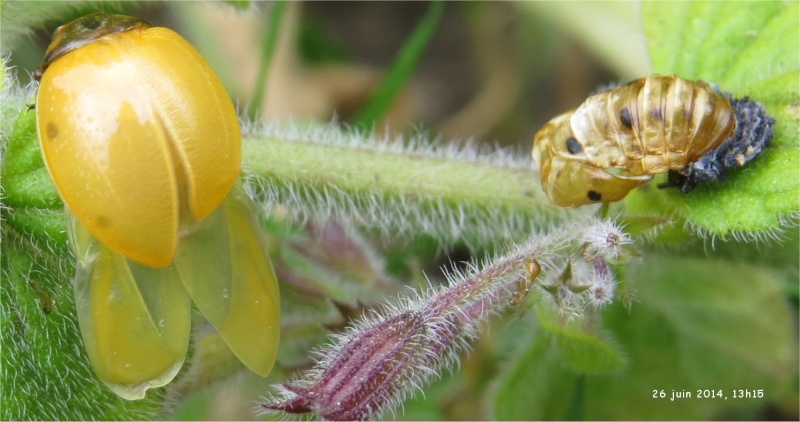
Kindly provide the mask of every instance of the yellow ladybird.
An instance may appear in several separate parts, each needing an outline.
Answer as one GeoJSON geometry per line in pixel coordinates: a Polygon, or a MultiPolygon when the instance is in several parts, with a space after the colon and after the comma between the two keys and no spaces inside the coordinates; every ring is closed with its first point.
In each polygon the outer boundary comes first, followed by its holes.
{"type": "Polygon", "coordinates": [[[677,186],[686,194],[698,184],[723,178],[727,168],[742,166],[759,155],[772,137],[774,120],[766,112],[762,105],[747,98],[737,99],[701,81],[690,81],[673,76],[655,76],[640,79],[590,97],[576,109],[558,116],[546,124],[535,136],[532,155],[539,168],[543,189],[553,203],[560,206],[574,207],[586,204],[621,200],[629,191],[650,180],[656,174],[670,170],[670,178],[666,186],[677,186]]]}
{"type": "Polygon", "coordinates": [[[188,348],[192,300],[243,363],[254,372],[266,377],[274,363],[279,333],[279,296],[274,271],[265,250],[254,207],[239,183],[241,144],[237,115],[223,85],[203,57],[177,33],[128,16],[96,13],[57,28],[37,76],[40,81],[36,109],[40,146],[49,171],[67,207],[71,245],[77,258],[76,297],[79,320],[88,356],[99,378],[120,396],[130,399],[143,398],[147,389],[167,384],[180,369],[188,348]]]}

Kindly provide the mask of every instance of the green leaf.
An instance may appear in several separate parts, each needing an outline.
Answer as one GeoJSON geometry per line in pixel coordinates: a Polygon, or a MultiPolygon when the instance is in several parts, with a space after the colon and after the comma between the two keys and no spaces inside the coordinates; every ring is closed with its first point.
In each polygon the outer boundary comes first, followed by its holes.
{"type": "Polygon", "coordinates": [[[162,396],[156,393],[141,401],[131,402],[119,398],[96,379],[85,354],[77,322],[73,291],[67,273],[71,273],[69,262],[55,255],[42,251],[26,241],[25,237],[12,234],[4,230],[0,296],[0,328],[2,332],[0,363],[2,370],[0,385],[0,417],[4,420],[93,420],[146,419],[154,417],[160,409],[162,396]],[[62,267],[70,268],[67,272],[62,267]]]}
{"type": "Polygon", "coordinates": [[[585,325],[585,321],[562,321],[554,310],[539,308],[537,313],[541,324],[554,338],[560,354],[560,358],[568,365],[576,371],[586,374],[595,374],[616,372],[624,368],[626,364],[626,359],[615,343],[601,333],[595,332],[585,325]]]}
{"type": "Polygon", "coordinates": [[[444,9],[445,3],[441,1],[433,1],[423,18],[396,57],[394,62],[377,91],[359,111],[353,121],[354,125],[369,128],[384,116],[393,103],[402,87],[414,71],[436,29],[444,9]]]}
{"type": "MultiPolygon", "coordinates": [[[[385,415],[380,419],[400,421],[430,421],[476,419],[476,409],[464,409],[464,403],[458,403],[450,406],[442,404],[451,400],[453,390],[464,395],[463,387],[468,381],[464,379],[470,376],[461,372],[443,373],[443,378],[424,388],[424,392],[417,392],[410,398],[403,403],[402,411],[395,415],[385,415]],[[466,413],[464,417],[457,417],[466,413]]],[[[479,401],[471,401],[475,403],[479,401]]]]}
{"type": "Polygon", "coordinates": [[[42,241],[51,249],[67,252],[66,226],[62,202],[45,166],[40,152],[36,130],[35,111],[26,109],[21,111],[7,145],[1,174],[2,182],[0,188],[3,198],[3,220],[17,231],[28,234],[42,241]]]}
{"type": "Polygon", "coordinates": [[[552,338],[541,330],[531,330],[531,336],[520,340],[526,346],[519,355],[504,370],[500,377],[492,398],[492,412],[491,419],[504,420],[566,420],[572,404],[572,398],[576,392],[579,375],[570,369],[561,359],[559,350],[555,345],[552,338]]]}
{"type": "Polygon", "coordinates": [[[707,419],[764,405],[763,401],[733,400],[732,389],[764,389],[768,400],[775,402],[797,396],[796,387],[791,387],[798,369],[795,320],[783,295],[781,275],[763,267],[706,257],[696,258],[651,255],[639,265],[631,268],[628,278],[639,282],[635,285],[638,301],[628,309],[618,304],[606,314],[606,321],[630,357],[631,367],[621,375],[592,377],[587,380],[585,401],[587,416],[592,419],[707,419]],[[673,401],[652,398],[652,390],[664,390],[670,397],[672,391],[690,391],[694,396],[698,389],[722,390],[729,399],[686,399],[673,401]]]}
{"type": "MultiPolygon", "coordinates": [[[[523,344],[520,354],[513,359],[500,376],[491,399],[493,412],[490,418],[502,420],[559,420],[580,419],[582,410],[576,401],[582,398],[582,385],[585,375],[616,373],[625,368],[627,360],[617,345],[597,328],[591,329],[584,320],[565,321],[560,318],[555,310],[539,307],[536,313],[540,327],[533,329],[527,328],[528,334],[514,339],[518,344],[523,344]]],[[[530,320],[525,322],[529,324],[535,323],[530,320]]]]}
{"type": "Polygon", "coordinates": [[[666,194],[666,200],[672,204],[676,211],[701,230],[716,236],[731,236],[758,237],[775,233],[800,210],[800,181],[797,170],[800,166],[800,120],[796,111],[800,98],[800,25],[796,24],[800,11],[800,2],[699,2],[647,2],[643,4],[643,22],[654,70],[658,74],[676,74],[687,79],[700,79],[715,83],[723,90],[733,93],[737,97],[748,96],[764,104],[777,121],[772,145],[766,148],[762,156],[744,168],[730,171],[724,181],[699,187],[688,196],[673,191],[666,194]]]}
{"type": "Polygon", "coordinates": [[[796,375],[798,368],[795,316],[784,296],[784,275],[763,266],[739,263],[733,259],[679,257],[650,253],[644,261],[630,267],[626,280],[637,280],[633,286],[637,300],[630,306],[617,303],[602,313],[602,324],[627,355],[625,371],[579,376],[575,371],[574,358],[559,338],[564,330],[552,330],[552,317],[538,313],[544,329],[529,329],[530,335],[514,338],[517,343],[524,345],[500,375],[492,400],[495,418],[517,420],[561,420],[565,419],[614,420],[692,419],[729,418],[765,406],[765,400],[733,400],[732,389],[764,389],[766,401],[797,407],[796,375]],[[689,399],[669,401],[672,391],[689,391],[694,395],[698,389],[722,390],[729,399],[689,399]],[[652,399],[653,390],[665,390],[668,399],[652,399]]]}

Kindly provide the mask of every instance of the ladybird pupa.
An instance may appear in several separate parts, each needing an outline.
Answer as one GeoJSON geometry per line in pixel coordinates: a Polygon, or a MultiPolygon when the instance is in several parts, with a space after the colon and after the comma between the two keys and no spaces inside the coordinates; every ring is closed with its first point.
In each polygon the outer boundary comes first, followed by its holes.
{"type": "Polygon", "coordinates": [[[652,179],[654,174],[670,171],[668,182],[660,187],[679,187],[683,193],[688,193],[698,184],[723,178],[727,168],[743,166],[757,157],[772,138],[775,119],[768,115],[763,105],[748,98],[737,99],[702,81],[689,81],[673,75],[641,78],[619,87],[593,95],[576,109],[556,117],[549,122],[535,135],[532,155],[539,168],[543,190],[555,205],[571,207],[594,203],[620,201],[631,190],[652,179]]]}

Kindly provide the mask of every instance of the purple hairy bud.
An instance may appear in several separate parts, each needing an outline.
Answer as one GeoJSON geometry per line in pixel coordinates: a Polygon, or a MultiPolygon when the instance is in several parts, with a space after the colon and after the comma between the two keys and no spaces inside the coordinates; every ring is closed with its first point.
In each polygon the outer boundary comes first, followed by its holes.
{"type": "Polygon", "coordinates": [[[620,243],[628,243],[624,233],[618,235],[622,242],[603,240],[590,247],[593,257],[570,264],[572,255],[586,245],[586,239],[581,235],[591,228],[595,237],[608,238],[606,231],[617,235],[618,229],[611,222],[591,221],[582,227],[576,226],[569,230],[541,236],[486,264],[481,268],[470,264],[465,272],[454,270],[448,275],[450,286],[431,290],[428,294],[401,298],[394,304],[381,307],[334,338],[333,345],[318,350],[318,364],[299,379],[276,387],[277,394],[261,406],[266,410],[293,413],[314,412],[321,420],[372,420],[386,410],[393,411],[402,401],[456,363],[460,352],[468,348],[469,341],[476,336],[478,323],[509,305],[519,305],[532,284],[538,284],[558,300],[561,294],[568,296],[562,306],[576,307],[580,304],[597,306],[610,302],[614,285],[613,276],[603,256],[613,255],[602,248],[618,248],[620,243]],[[563,269],[549,285],[537,280],[541,269],[555,270],[559,267],[563,269]]]}
{"type": "Polygon", "coordinates": [[[311,411],[333,420],[352,420],[369,418],[371,410],[382,407],[390,398],[389,391],[398,388],[396,383],[407,377],[408,365],[422,346],[422,341],[426,328],[423,316],[418,312],[411,311],[396,316],[376,324],[342,348],[316,383],[311,388],[288,384],[285,388],[298,396],[292,400],[276,405],[266,405],[267,408],[284,410],[290,413],[301,413],[311,411]]]}
{"type": "Polygon", "coordinates": [[[292,413],[315,412],[319,417],[330,420],[367,420],[386,407],[393,407],[396,401],[418,388],[432,376],[437,375],[437,368],[444,362],[452,362],[456,357],[456,352],[465,347],[459,336],[471,336],[471,320],[465,314],[463,318],[452,312],[438,312],[443,301],[447,302],[447,294],[443,294],[418,309],[395,310],[394,315],[383,317],[373,314],[372,321],[363,322],[341,336],[341,346],[329,352],[322,358],[315,374],[313,383],[299,381],[281,386],[283,396],[294,396],[279,403],[264,404],[264,408],[292,413]]]}

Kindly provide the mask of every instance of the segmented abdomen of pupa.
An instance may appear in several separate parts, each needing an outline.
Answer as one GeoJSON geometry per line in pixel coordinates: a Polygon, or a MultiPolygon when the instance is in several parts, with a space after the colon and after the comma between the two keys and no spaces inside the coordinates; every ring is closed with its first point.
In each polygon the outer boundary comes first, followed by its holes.
{"type": "Polygon", "coordinates": [[[622,86],[589,97],[570,117],[570,124],[576,140],[582,145],[587,163],[600,168],[618,168],[621,175],[638,176],[657,174],[669,170],[680,170],[696,160],[707,151],[715,149],[733,134],[736,125],[735,118],[730,102],[707,83],[700,81],[689,81],[672,76],[655,76],[636,80],[622,86]]]}

